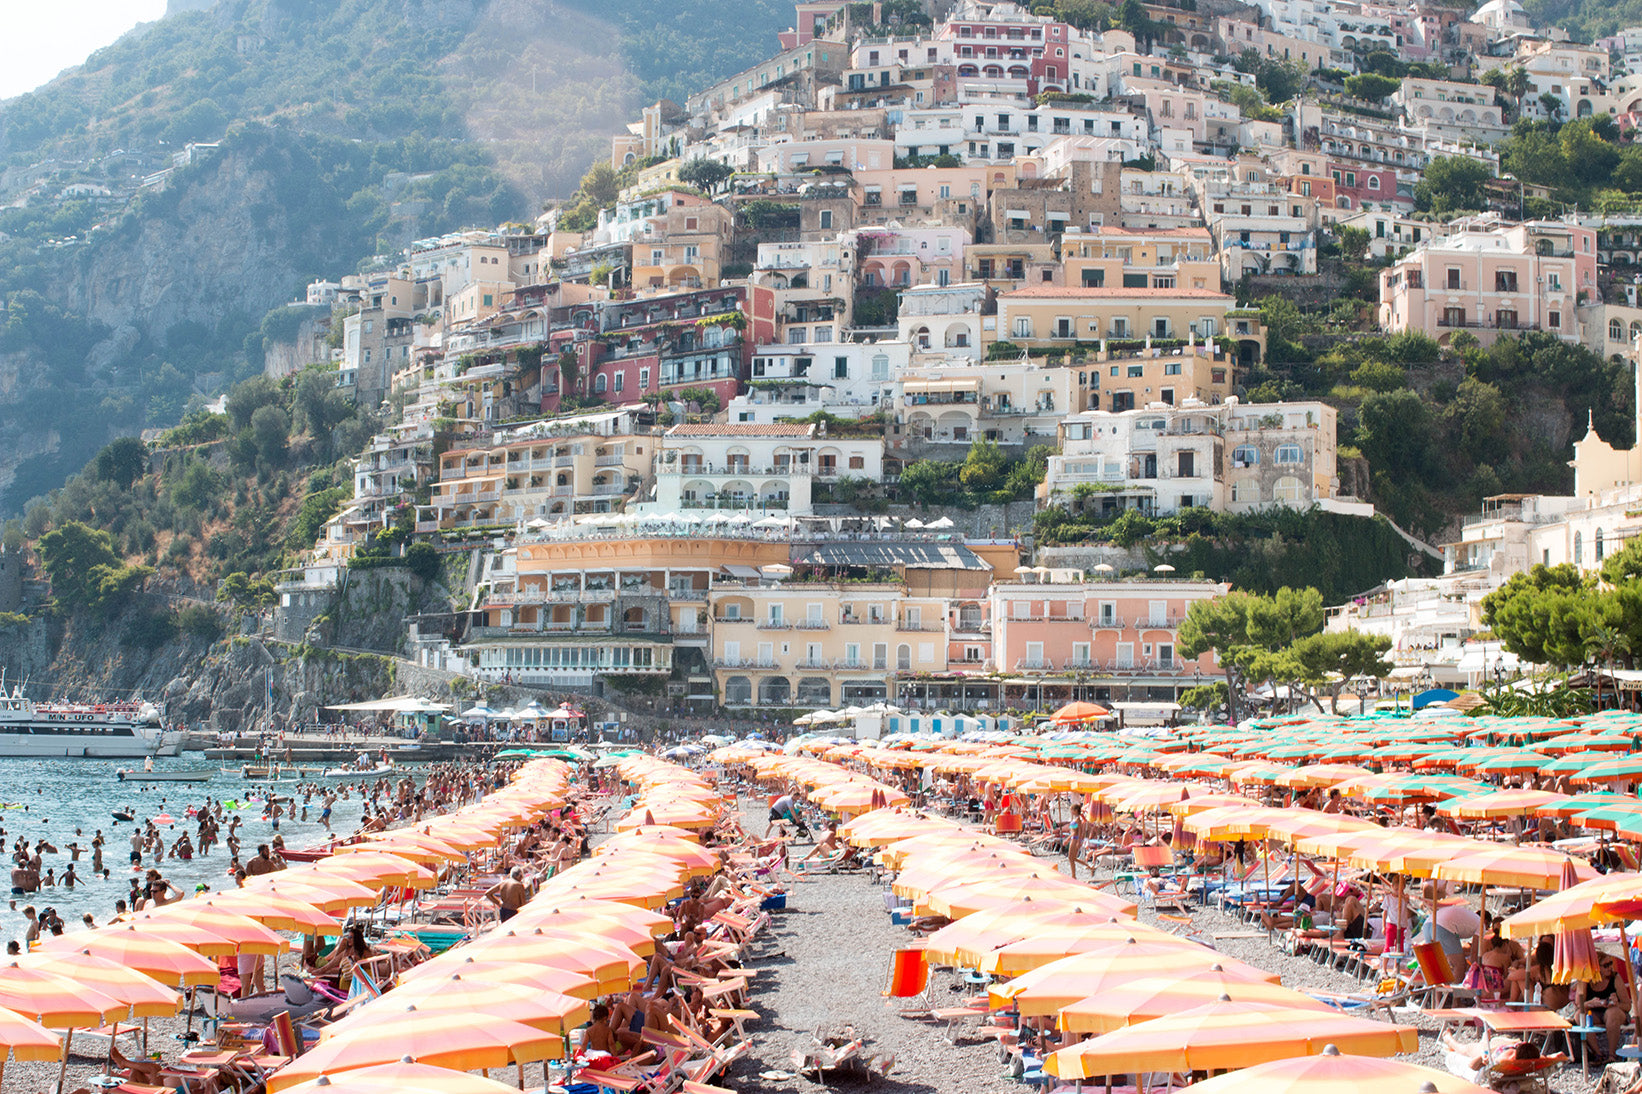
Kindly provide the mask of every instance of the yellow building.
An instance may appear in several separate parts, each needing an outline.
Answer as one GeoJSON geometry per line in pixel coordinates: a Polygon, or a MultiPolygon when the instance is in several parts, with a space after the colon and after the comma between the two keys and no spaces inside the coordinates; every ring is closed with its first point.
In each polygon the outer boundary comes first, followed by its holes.
{"type": "Polygon", "coordinates": [[[1097,288],[1034,286],[999,295],[995,328],[987,333],[992,341],[1006,341],[1020,346],[1070,349],[1079,342],[1201,339],[1228,336],[1234,340],[1239,364],[1258,362],[1265,344],[1257,313],[1237,308],[1234,297],[1211,289],[1097,288]]]}
{"type": "Polygon", "coordinates": [[[710,595],[712,671],[721,705],[774,707],[864,704],[894,697],[897,677],[946,671],[949,650],[948,609],[953,598],[982,598],[996,569],[1018,566],[1018,554],[1012,544],[992,548],[919,541],[818,543],[794,550],[790,578],[716,583],[710,595]]]}
{"type": "Polygon", "coordinates": [[[654,440],[644,436],[607,436],[589,433],[580,435],[526,438],[480,447],[453,449],[441,455],[438,479],[423,518],[443,529],[514,524],[535,520],[560,521],[577,514],[612,512],[650,471],[654,453],[654,440]]]}
{"type": "Polygon", "coordinates": [[[974,639],[951,605],[982,603],[994,573],[1013,574],[1021,559],[1013,541],[958,542],[932,538],[865,541],[712,532],[684,536],[679,530],[613,525],[521,537],[514,547],[498,552],[482,575],[463,652],[484,677],[544,685],[589,685],[599,676],[643,674],[665,676],[689,698],[730,706],[817,706],[894,698],[897,680],[946,671],[954,640],[962,656],[974,639]]]}
{"type": "MultiPolygon", "coordinates": [[[[705,650],[709,642],[708,597],[717,582],[758,580],[761,567],[787,563],[790,546],[784,542],[706,537],[618,535],[612,530],[607,534],[560,540],[524,538],[498,558],[482,584],[474,606],[483,623],[470,627],[464,649],[483,677],[541,684],[591,685],[596,675],[672,675],[677,649],[705,650]]],[[[691,691],[711,689],[711,680],[704,672],[690,679],[691,691]]]]}
{"type": "Polygon", "coordinates": [[[682,288],[716,287],[719,283],[722,254],[732,231],[733,214],[719,206],[709,204],[674,204],[664,214],[649,219],[647,231],[632,240],[633,286],[640,290],[676,290],[682,288]]]}
{"type": "Polygon", "coordinates": [[[1061,239],[1061,253],[1065,285],[1091,288],[1114,287],[1161,289],[1219,290],[1220,268],[1210,233],[1204,228],[1134,229],[1106,226],[1084,230],[1069,230],[1061,239]]]}
{"type": "Polygon", "coordinates": [[[1194,340],[1176,350],[1154,350],[1150,353],[1097,353],[1092,360],[1083,363],[1091,372],[1092,397],[1084,402],[1087,409],[1121,411],[1156,403],[1179,405],[1192,398],[1209,405],[1218,404],[1236,392],[1236,362],[1217,343],[1194,340]]]}

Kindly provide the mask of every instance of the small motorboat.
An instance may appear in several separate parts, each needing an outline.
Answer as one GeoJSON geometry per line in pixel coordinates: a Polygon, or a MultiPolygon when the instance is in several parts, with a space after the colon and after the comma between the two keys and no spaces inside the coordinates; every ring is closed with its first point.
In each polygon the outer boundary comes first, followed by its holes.
{"type": "Polygon", "coordinates": [[[352,767],[335,768],[326,770],[321,774],[323,778],[349,778],[353,777],[366,778],[377,776],[393,772],[395,768],[391,765],[378,765],[371,768],[363,769],[352,767]]]}
{"type": "Polygon", "coordinates": [[[115,772],[118,781],[126,781],[144,783],[165,783],[170,782],[187,783],[206,782],[212,778],[212,772],[203,770],[151,771],[133,771],[122,769],[115,772]]]}
{"type": "Polygon", "coordinates": [[[134,820],[134,816],[131,812],[120,810],[112,811],[112,816],[114,820],[128,822],[134,820]]]}

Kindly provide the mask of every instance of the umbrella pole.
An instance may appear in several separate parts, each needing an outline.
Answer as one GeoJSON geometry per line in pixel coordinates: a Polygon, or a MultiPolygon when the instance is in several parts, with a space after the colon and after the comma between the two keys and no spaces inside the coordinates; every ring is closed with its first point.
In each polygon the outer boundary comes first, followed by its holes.
{"type": "Polygon", "coordinates": [[[64,1081],[66,1077],[66,1068],[71,1049],[73,1030],[71,1026],[65,1033],[63,1052],[60,1067],[58,1087],[58,1094],[64,1094],[64,1081]]]}
{"type": "MultiPolygon", "coordinates": [[[[1262,867],[1264,898],[1269,898],[1270,881],[1269,870],[1270,860],[1268,840],[1262,840],[1258,853],[1261,855],[1262,867]]],[[[1269,944],[1273,935],[1274,928],[1268,928],[1268,942],[1269,944]]],[[[1275,918],[1271,921],[1275,924],[1275,918]]]]}
{"type": "Polygon", "coordinates": [[[1473,961],[1480,966],[1480,962],[1484,952],[1483,944],[1488,888],[1485,880],[1481,884],[1481,893],[1479,911],[1479,925],[1473,957],[1473,961]]]}
{"type": "Polygon", "coordinates": [[[1336,907],[1338,899],[1340,864],[1340,856],[1337,848],[1334,859],[1330,893],[1330,923],[1331,929],[1334,922],[1336,907]]]}
{"type": "Polygon", "coordinates": [[[1401,874],[1395,875],[1397,904],[1401,917],[1396,925],[1399,932],[1399,953],[1412,953],[1411,941],[1407,936],[1408,927],[1404,924],[1412,925],[1412,917],[1408,910],[1406,903],[1406,878],[1401,874]]]}
{"type": "Polygon", "coordinates": [[[1621,943],[1624,949],[1624,958],[1628,984],[1630,989],[1633,1024],[1633,1038],[1638,1044],[1642,1044],[1642,1023],[1642,1004],[1642,993],[1639,993],[1636,972],[1636,966],[1631,957],[1631,943],[1627,934],[1625,921],[1621,921],[1620,926],[1621,943]]]}

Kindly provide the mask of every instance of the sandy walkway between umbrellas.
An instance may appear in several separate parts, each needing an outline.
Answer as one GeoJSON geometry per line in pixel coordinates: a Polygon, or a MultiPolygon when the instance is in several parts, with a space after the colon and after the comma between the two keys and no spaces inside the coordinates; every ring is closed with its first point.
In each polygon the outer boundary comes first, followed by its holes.
{"type": "MultiPolygon", "coordinates": [[[[773,1080],[760,1073],[792,1072],[791,1052],[808,1046],[817,1029],[850,1026],[867,1042],[867,1052],[893,1054],[897,1061],[889,1077],[872,1081],[871,1089],[888,1092],[959,1094],[1037,1090],[1010,1077],[993,1041],[971,1034],[948,1043],[943,1028],[924,1019],[903,1017],[881,997],[891,952],[911,938],[905,927],[894,926],[885,911],[881,887],[864,874],[816,874],[789,885],[788,910],[776,913],[759,961],[753,1004],[763,1018],[747,1027],[754,1036],[754,1050],[722,1084],[740,1091],[818,1091],[826,1087],[805,1075],[773,1080]]],[[[1365,990],[1365,982],[1302,957],[1287,955],[1261,938],[1224,938],[1215,943],[1216,951],[1279,973],[1287,987],[1341,993],[1365,990]]],[[[1421,1051],[1407,1059],[1439,1069],[1445,1066],[1435,1024],[1408,1009],[1397,1011],[1397,1021],[1421,1027],[1421,1051]]],[[[1194,925],[1206,936],[1247,931],[1248,925],[1211,907],[1193,911],[1194,925]]],[[[1591,1094],[1596,1088],[1600,1068],[1586,1081],[1577,1066],[1561,1068],[1550,1084],[1555,1094],[1591,1094]]],[[[742,797],[743,823],[749,831],[763,832],[766,812],[760,799],[742,797]]],[[[949,979],[937,984],[937,1005],[956,1006],[966,993],[948,990],[949,979]]],[[[1142,921],[1157,922],[1147,909],[1142,909],[1142,921]]]]}

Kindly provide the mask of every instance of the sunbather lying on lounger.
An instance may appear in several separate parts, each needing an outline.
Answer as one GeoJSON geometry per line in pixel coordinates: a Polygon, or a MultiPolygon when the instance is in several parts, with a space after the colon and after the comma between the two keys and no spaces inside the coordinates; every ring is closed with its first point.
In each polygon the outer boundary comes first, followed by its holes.
{"type": "Polygon", "coordinates": [[[1475,1083],[1486,1085],[1488,1068],[1508,1060],[1537,1060],[1542,1053],[1535,1044],[1500,1038],[1476,1043],[1460,1041],[1445,1029],[1440,1036],[1445,1052],[1445,1065],[1451,1073],[1475,1083]]]}

